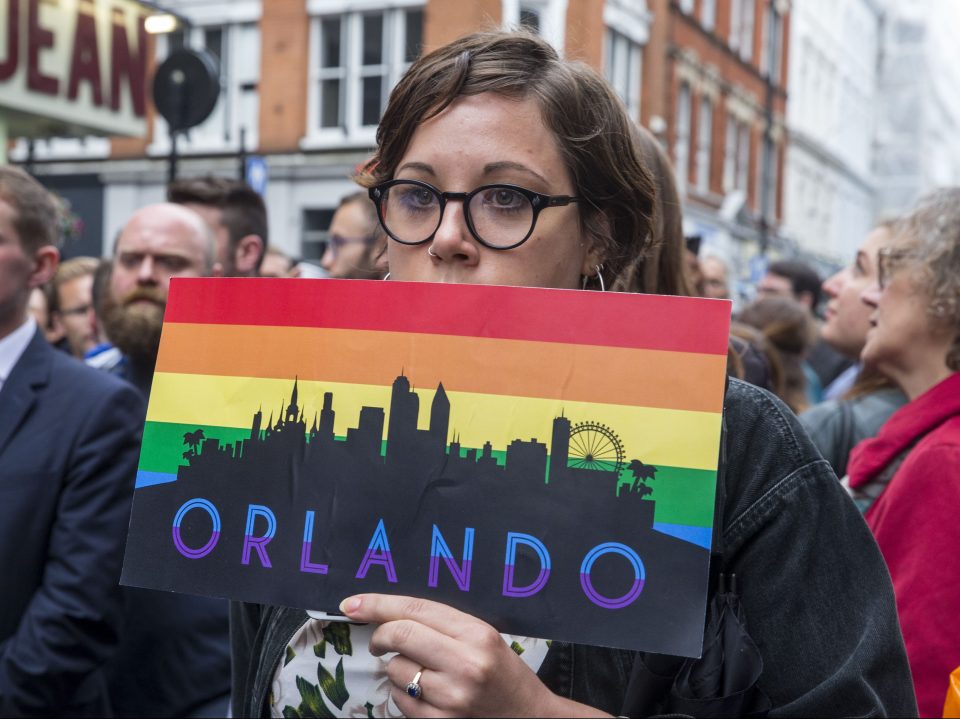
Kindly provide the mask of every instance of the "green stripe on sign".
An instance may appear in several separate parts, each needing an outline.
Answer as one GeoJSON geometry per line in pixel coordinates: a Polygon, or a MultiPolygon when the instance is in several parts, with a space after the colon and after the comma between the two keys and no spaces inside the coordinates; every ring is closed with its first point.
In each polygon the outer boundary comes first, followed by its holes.
{"type": "Polygon", "coordinates": [[[139,466],[139,471],[176,474],[179,467],[186,464],[183,454],[191,450],[184,441],[185,434],[194,432],[198,429],[202,430],[205,438],[215,438],[222,444],[235,442],[250,437],[250,429],[232,428],[213,426],[147,422],[144,431],[139,466]]]}
{"type": "MultiPolygon", "coordinates": [[[[646,481],[653,492],[649,497],[656,502],[655,519],[656,523],[708,527],[712,526],[716,472],[712,471],[658,465],[655,478],[646,481]]],[[[191,450],[184,440],[184,435],[202,430],[205,438],[218,440],[222,446],[249,438],[250,429],[202,425],[149,422],[145,426],[139,466],[141,472],[177,474],[178,468],[187,463],[183,455],[191,450]]],[[[629,471],[621,470],[620,493],[628,491],[633,479],[629,471]]],[[[492,455],[502,467],[506,461],[506,452],[494,450],[492,455]]],[[[461,448],[461,456],[465,456],[468,448],[461,448]]],[[[483,451],[477,449],[477,456],[483,451]]]]}
{"type": "MultiPolygon", "coordinates": [[[[712,527],[716,475],[714,471],[665,466],[658,466],[655,478],[645,482],[653,491],[649,498],[656,502],[655,523],[678,524],[705,527],[712,527]]],[[[622,470],[619,488],[621,493],[628,490],[633,480],[632,473],[622,470]]]]}

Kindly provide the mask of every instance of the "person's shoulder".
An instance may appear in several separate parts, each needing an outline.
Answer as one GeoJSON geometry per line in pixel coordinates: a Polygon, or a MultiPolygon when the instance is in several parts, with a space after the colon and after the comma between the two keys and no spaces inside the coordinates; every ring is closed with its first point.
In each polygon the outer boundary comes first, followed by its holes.
{"type": "Polygon", "coordinates": [[[95,369],[70,356],[54,351],[52,359],[49,383],[51,396],[63,398],[68,405],[78,407],[85,412],[95,407],[107,405],[138,411],[142,410],[143,400],[137,391],[131,384],[108,372],[95,369]]]}
{"type": "Polygon", "coordinates": [[[898,389],[894,388],[885,388],[858,396],[850,401],[855,410],[867,412],[876,411],[894,410],[905,404],[907,400],[906,396],[898,389]]]}
{"type": "Polygon", "coordinates": [[[952,477],[960,477],[960,413],[946,420],[930,432],[918,442],[915,448],[910,451],[903,465],[904,471],[908,468],[922,466],[926,474],[931,475],[932,481],[938,481],[941,476],[945,474],[952,477]]]}
{"type": "Polygon", "coordinates": [[[815,431],[822,430],[836,422],[840,415],[841,411],[841,404],[842,400],[834,399],[829,399],[814,405],[804,411],[798,415],[801,425],[812,435],[815,431]]]}
{"type": "MultiPolygon", "coordinates": [[[[809,458],[812,447],[796,416],[783,401],[768,391],[737,379],[731,378],[728,383],[724,406],[725,421],[728,438],[732,440],[733,448],[748,449],[747,445],[755,445],[759,442],[766,445],[777,446],[783,460],[801,461],[809,458]]],[[[728,451],[728,460],[734,458],[728,451]]],[[[813,450],[813,458],[818,457],[813,450]]]]}
{"type": "Polygon", "coordinates": [[[775,512],[781,503],[801,486],[820,485],[830,491],[841,491],[829,462],[824,460],[790,409],[779,399],[765,390],[731,379],[728,388],[725,403],[725,443],[724,489],[726,497],[724,509],[724,527],[739,536],[763,517],[775,512]]]}

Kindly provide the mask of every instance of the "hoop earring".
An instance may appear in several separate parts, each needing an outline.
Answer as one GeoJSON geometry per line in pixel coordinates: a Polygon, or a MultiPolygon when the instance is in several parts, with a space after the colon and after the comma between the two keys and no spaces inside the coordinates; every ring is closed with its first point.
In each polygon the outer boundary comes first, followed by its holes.
{"type": "MultiPolygon", "coordinates": [[[[596,274],[592,277],[598,279],[601,287],[601,291],[604,292],[606,291],[605,284],[602,274],[603,265],[596,265],[596,274]]],[[[586,289],[587,283],[589,279],[593,279],[589,276],[585,275],[582,278],[582,284],[581,289],[586,289]]]]}
{"type": "Polygon", "coordinates": [[[385,281],[389,280],[391,273],[389,272],[387,272],[385,276],[381,279],[384,281],[385,281]]]}

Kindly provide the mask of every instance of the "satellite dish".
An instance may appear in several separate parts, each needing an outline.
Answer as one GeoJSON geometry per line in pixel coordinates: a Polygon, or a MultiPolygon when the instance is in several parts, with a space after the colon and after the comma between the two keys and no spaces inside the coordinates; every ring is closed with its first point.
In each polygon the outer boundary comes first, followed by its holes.
{"type": "Polygon", "coordinates": [[[167,122],[171,132],[180,132],[198,125],[207,119],[215,108],[220,92],[219,66],[216,58],[206,50],[179,49],[171,53],[157,69],[153,80],[153,97],[156,108],[167,122]]]}

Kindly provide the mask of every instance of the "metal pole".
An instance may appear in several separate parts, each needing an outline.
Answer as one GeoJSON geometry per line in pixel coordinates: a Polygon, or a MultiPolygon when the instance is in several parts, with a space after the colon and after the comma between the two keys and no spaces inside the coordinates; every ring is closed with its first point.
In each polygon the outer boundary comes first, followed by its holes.
{"type": "Polygon", "coordinates": [[[177,164],[178,156],[177,145],[178,131],[172,130],[170,133],[170,149],[168,171],[168,184],[174,183],[177,177],[177,164]]]}
{"type": "Polygon", "coordinates": [[[239,165],[239,178],[242,182],[246,182],[247,178],[246,163],[247,156],[245,144],[246,138],[246,130],[245,126],[241,126],[239,133],[239,151],[238,155],[239,165]]]}
{"type": "Polygon", "coordinates": [[[35,149],[35,142],[33,138],[27,138],[27,154],[25,164],[25,169],[30,175],[34,175],[35,149]]]}

